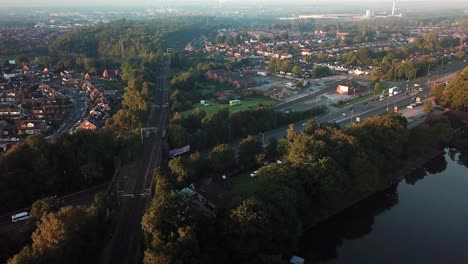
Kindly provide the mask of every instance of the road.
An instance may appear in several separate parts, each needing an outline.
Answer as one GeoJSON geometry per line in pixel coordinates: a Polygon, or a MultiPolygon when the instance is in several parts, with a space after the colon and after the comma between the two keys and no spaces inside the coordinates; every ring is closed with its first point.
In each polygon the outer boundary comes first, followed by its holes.
{"type": "Polygon", "coordinates": [[[328,93],[332,91],[335,91],[337,86],[341,81],[334,81],[326,84],[327,87],[320,90],[316,92],[311,93],[288,102],[280,103],[276,105],[273,106],[272,109],[277,110],[281,110],[300,103],[312,100],[313,99],[317,98],[322,95],[328,93]]]}
{"type": "MultiPolygon", "coordinates": [[[[90,188],[85,190],[81,191],[58,198],[60,202],[63,206],[71,206],[82,205],[86,206],[91,205],[94,200],[95,195],[106,190],[109,183],[105,183],[90,188]]],[[[8,232],[14,230],[21,230],[26,227],[27,221],[23,221],[14,223],[11,220],[11,215],[21,212],[27,211],[29,212],[31,208],[29,207],[18,210],[0,216],[0,234],[8,232]]]]}
{"type": "Polygon", "coordinates": [[[142,159],[139,162],[136,171],[129,175],[123,187],[119,192],[120,209],[117,218],[116,229],[103,257],[105,259],[101,262],[114,264],[119,263],[137,263],[140,258],[142,237],[141,224],[142,217],[151,200],[151,189],[154,184],[153,173],[160,163],[162,154],[162,146],[167,126],[167,120],[169,112],[168,103],[168,85],[169,61],[161,69],[158,87],[156,93],[156,102],[150,109],[146,125],[153,133],[144,139],[142,159]]]}
{"type": "Polygon", "coordinates": [[[60,86],[51,84],[52,87],[63,94],[71,99],[73,103],[73,107],[69,115],[63,122],[60,127],[49,136],[46,139],[53,141],[56,137],[60,136],[63,132],[68,131],[73,127],[75,123],[83,118],[86,110],[86,101],[84,100],[84,96],[80,96],[76,91],[71,88],[61,88],[60,86]]]}
{"type": "MultiPolygon", "coordinates": [[[[377,96],[343,108],[332,108],[330,112],[324,116],[312,119],[319,124],[327,122],[335,123],[344,126],[356,121],[356,117],[359,117],[361,121],[369,117],[385,113],[394,109],[394,106],[398,106],[399,110],[404,108],[411,103],[410,102],[413,97],[419,97],[422,99],[427,98],[430,92],[430,88],[427,83],[421,83],[419,79],[416,83],[419,83],[424,90],[422,92],[418,92],[406,94],[404,93],[389,97],[385,97],[383,101],[376,100],[377,96]]],[[[263,143],[265,147],[268,143],[271,138],[279,139],[285,137],[287,134],[288,125],[277,129],[265,132],[263,136],[263,143]]],[[[304,129],[302,125],[306,120],[295,123],[295,131],[300,132],[304,129]]],[[[405,90],[406,88],[406,82],[397,84],[405,90]]],[[[414,87],[414,82],[409,82],[408,87],[414,87]]],[[[445,78],[445,76],[439,76],[439,79],[445,78]]],[[[429,82],[433,82],[432,78],[429,82]]],[[[233,148],[236,149],[235,145],[233,148]]]]}

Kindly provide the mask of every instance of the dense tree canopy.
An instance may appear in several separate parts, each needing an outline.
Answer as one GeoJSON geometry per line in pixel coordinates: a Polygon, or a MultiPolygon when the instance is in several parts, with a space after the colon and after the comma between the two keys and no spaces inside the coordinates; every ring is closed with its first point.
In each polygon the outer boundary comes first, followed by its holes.
{"type": "Polygon", "coordinates": [[[455,78],[451,80],[447,86],[441,85],[437,85],[433,87],[432,94],[435,95],[442,105],[453,109],[462,110],[468,110],[468,67],[466,67],[455,76],[455,78]]]}
{"type": "Polygon", "coordinates": [[[58,138],[55,143],[49,143],[41,136],[29,136],[25,144],[17,145],[0,158],[0,191],[1,201],[3,201],[2,210],[9,210],[30,205],[34,200],[50,195],[59,195],[104,182],[112,176],[114,169],[114,158],[117,146],[113,135],[109,130],[99,133],[80,131],[73,135],[64,135],[58,138]]]}

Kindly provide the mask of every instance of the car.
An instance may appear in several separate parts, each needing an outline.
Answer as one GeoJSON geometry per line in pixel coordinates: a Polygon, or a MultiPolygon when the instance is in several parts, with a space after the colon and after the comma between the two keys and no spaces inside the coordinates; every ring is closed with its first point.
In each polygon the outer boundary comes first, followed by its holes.
{"type": "Polygon", "coordinates": [[[282,161],[281,160],[277,160],[276,163],[278,164],[282,164],[282,161]]]}
{"type": "Polygon", "coordinates": [[[17,141],[15,142],[19,141],[19,138],[13,137],[9,140],[13,141],[17,141]]]}
{"type": "Polygon", "coordinates": [[[256,177],[258,172],[259,171],[253,171],[250,175],[250,177],[256,177]]]}
{"type": "Polygon", "coordinates": [[[410,109],[414,108],[414,106],[415,105],[411,104],[406,107],[410,109]]]}
{"type": "Polygon", "coordinates": [[[419,92],[423,92],[425,90],[421,87],[417,90],[419,90],[419,92]]]}
{"type": "Polygon", "coordinates": [[[305,127],[307,123],[302,123],[302,127],[305,127]]]}

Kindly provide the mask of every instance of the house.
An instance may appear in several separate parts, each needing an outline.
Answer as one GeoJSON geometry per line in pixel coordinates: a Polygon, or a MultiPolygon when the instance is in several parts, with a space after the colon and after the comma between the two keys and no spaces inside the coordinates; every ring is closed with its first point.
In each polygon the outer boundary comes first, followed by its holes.
{"type": "Polygon", "coordinates": [[[40,134],[46,131],[47,127],[45,121],[43,120],[26,120],[24,121],[19,121],[18,124],[18,130],[20,135],[31,135],[40,134]]]}
{"type": "Polygon", "coordinates": [[[40,106],[38,107],[33,107],[33,110],[32,110],[34,118],[37,119],[44,119],[45,117],[45,115],[46,111],[45,106],[40,106]]]}
{"type": "Polygon", "coordinates": [[[4,120],[0,120],[0,138],[10,138],[16,136],[17,132],[17,126],[15,125],[10,124],[6,121],[4,120]]]}
{"type": "Polygon", "coordinates": [[[207,78],[213,80],[220,82],[226,82],[230,83],[237,88],[242,88],[244,89],[253,87],[258,86],[258,85],[257,81],[253,78],[249,76],[246,76],[236,73],[229,72],[223,69],[220,69],[216,70],[212,70],[207,72],[206,75],[207,78]]]}
{"type": "Polygon", "coordinates": [[[351,80],[340,83],[337,87],[337,92],[338,94],[347,95],[353,95],[363,93],[367,91],[367,87],[351,79],[351,80]]]}
{"type": "Polygon", "coordinates": [[[83,122],[82,122],[80,126],[77,128],[80,130],[91,130],[93,131],[97,129],[98,128],[97,123],[93,118],[88,118],[83,122]]]}
{"type": "Polygon", "coordinates": [[[192,184],[190,186],[183,189],[177,194],[184,195],[205,206],[212,209],[215,209],[217,204],[222,200],[226,191],[225,187],[218,181],[220,180],[213,177],[208,177],[199,180],[198,183],[192,184]]]}
{"type": "Polygon", "coordinates": [[[15,119],[15,120],[20,118],[22,111],[22,109],[20,108],[14,108],[6,107],[4,108],[0,108],[0,118],[4,118],[15,119]]]}

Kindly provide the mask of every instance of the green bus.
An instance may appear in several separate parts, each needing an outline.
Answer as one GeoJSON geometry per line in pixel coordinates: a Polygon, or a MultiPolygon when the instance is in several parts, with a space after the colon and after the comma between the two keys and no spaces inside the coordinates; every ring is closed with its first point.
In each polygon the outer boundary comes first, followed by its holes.
{"type": "Polygon", "coordinates": [[[239,100],[231,100],[230,102],[229,100],[229,105],[232,106],[234,106],[241,105],[241,101],[239,100]]]}

